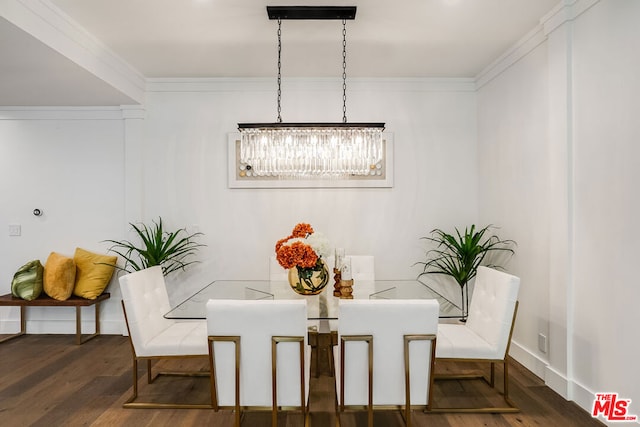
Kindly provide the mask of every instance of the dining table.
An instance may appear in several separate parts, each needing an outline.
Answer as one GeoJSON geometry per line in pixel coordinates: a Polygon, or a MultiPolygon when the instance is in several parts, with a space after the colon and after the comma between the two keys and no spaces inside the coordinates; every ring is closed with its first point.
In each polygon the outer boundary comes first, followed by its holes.
{"type": "MultiPolygon", "coordinates": [[[[273,299],[307,299],[308,321],[335,321],[339,319],[339,297],[333,295],[334,288],[331,282],[321,293],[314,295],[300,295],[293,290],[286,280],[214,280],[177,305],[165,314],[165,318],[178,319],[206,319],[206,304],[209,299],[233,299],[250,300],[273,299]]],[[[416,280],[363,280],[354,282],[352,295],[354,299],[436,299],[440,305],[440,318],[462,318],[462,312],[458,304],[453,302],[427,283],[416,280]]]]}
{"type": "MultiPolygon", "coordinates": [[[[214,280],[174,307],[164,315],[165,318],[189,320],[197,320],[206,319],[206,304],[211,299],[269,300],[278,299],[303,299],[307,300],[308,334],[308,342],[316,356],[312,358],[316,378],[322,371],[332,376],[334,371],[331,353],[331,348],[337,344],[337,335],[339,316],[340,297],[334,295],[333,283],[328,284],[318,295],[302,295],[295,292],[286,280],[214,280]]],[[[439,316],[442,321],[451,321],[462,318],[462,311],[459,306],[429,284],[418,280],[355,280],[353,286],[352,298],[357,299],[436,299],[439,303],[439,316]]]]}

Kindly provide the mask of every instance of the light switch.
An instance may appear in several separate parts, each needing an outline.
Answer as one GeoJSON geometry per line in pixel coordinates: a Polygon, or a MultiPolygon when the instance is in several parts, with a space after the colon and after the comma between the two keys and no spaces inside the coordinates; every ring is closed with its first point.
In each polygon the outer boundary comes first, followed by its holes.
{"type": "Polygon", "coordinates": [[[538,340],[538,346],[539,350],[543,353],[547,353],[548,349],[547,345],[547,338],[545,334],[539,333],[538,340]]]}
{"type": "Polygon", "coordinates": [[[9,224],[9,236],[21,236],[21,225],[19,224],[9,224]]]}

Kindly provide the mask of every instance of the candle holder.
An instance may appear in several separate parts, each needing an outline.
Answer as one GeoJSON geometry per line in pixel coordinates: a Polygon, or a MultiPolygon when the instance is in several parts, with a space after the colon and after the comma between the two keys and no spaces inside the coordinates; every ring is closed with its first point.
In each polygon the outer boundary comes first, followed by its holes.
{"type": "Polygon", "coordinates": [[[353,294],[352,296],[353,289],[352,289],[354,281],[353,280],[341,280],[340,283],[340,298],[343,299],[353,299],[353,294]]]}
{"type": "Polygon", "coordinates": [[[345,256],[345,252],[344,248],[335,248],[334,267],[333,271],[334,273],[334,290],[333,295],[340,298],[340,282],[342,278],[342,274],[341,271],[343,260],[345,256]]]}
{"type": "Polygon", "coordinates": [[[341,272],[338,268],[334,268],[333,270],[334,274],[334,282],[335,280],[333,295],[337,297],[341,297],[340,287],[341,289],[341,272]]]}

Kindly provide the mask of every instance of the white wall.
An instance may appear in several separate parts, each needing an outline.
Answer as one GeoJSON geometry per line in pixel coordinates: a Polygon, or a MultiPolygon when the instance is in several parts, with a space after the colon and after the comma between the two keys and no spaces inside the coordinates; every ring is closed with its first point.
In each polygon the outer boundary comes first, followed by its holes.
{"type": "MultiPolygon", "coordinates": [[[[411,265],[424,257],[419,238],[435,227],[449,227],[474,221],[477,214],[475,116],[476,107],[473,86],[464,81],[360,80],[352,82],[348,94],[348,116],[350,121],[384,121],[395,142],[394,187],[377,189],[229,189],[227,185],[227,134],[236,131],[238,122],[274,121],[276,112],[273,80],[240,80],[201,81],[197,92],[190,92],[190,81],[156,81],[150,85],[146,108],[145,216],[150,217],[161,215],[176,225],[195,226],[206,235],[207,247],[201,252],[207,264],[196,269],[194,274],[203,274],[201,281],[215,279],[268,278],[268,261],[277,240],[287,235],[297,222],[307,222],[326,235],[335,246],[345,247],[348,253],[376,255],[376,275],[381,278],[414,278],[419,270],[411,265]],[[449,179],[452,168],[456,170],[457,179],[449,179]]],[[[283,120],[288,121],[340,121],[342,88],[337,80],[293,80],[283,86],[283,120]]]]}
{"type": "Polygon", "coordinates": [[[575,212],[574,233],[575,237],[574,332],[572,339],[574,362],[573,371],[577,399],[584,394],[583,389],[598,391],[618,391],[622,397],[633,399],[632,412],[640,415],[640,384],[635,379],[640,378],[640,340],[638,336],[640,289],[638,283],[636,265],[640,244],[640,203],[638,187],[640,180],[640,129],[637,113],[640,109],[640,29],[638,25],[640,14],[640,2],[632,0],[602,1],[579,17],[573,28],[574,146],[575,212]]]}
{"type": "Polygon", "coordinates": [[[547,137],[546,117],[548,100],[546,70],[547,57],[546,44],[539,46],[497,78],[490,81],[478,90],[478,147],[480,170],[480,223],[500,225],[496,233],[501,237],[516,240],[515,256],[505,265],[506,270],[521,277],[522,283],[519,296],[520,303],[514,337],[514,351],[521,347],[534,354],[536,358],[547,359],[537,348],[538,333],[549,336],[548,250],[549,246],[549,151],[546,143],[547,137]]]}
{"type": "MultiPolygon", "coordinates": [[[[50,250],[72,255],[76,245],[104,252],[108,247],[102,240],[129,237],[127,222],[150,221],[161,216],[168,227],[203,231],[206,247],[199,253],[202,263],[186,273],[167,278],[171,298],[174,302],[214,279],[256,279],[268,277],[268,261],[277,240],[289,234],[296,222],[308,222],[349,253],[376,255],[376,273],[379,278],[411,279],[420,271],[412,264],[423,259],[423,244],[419,239],[435,227],[450,228],[475,222],[477,215],[476,106],[475,86],[471,80],[356,80],[350,83],[348,94],[348,117],[350,121],[384,121],[395,140],[394,188],[370,189],[229,189],[227,183],[227,135],[242,121],[273,121],[276,113],[274,81],[270,80],[213,80],[150,81],[145,112],[124,109],[117,120],[37,120],[40,111],[21,112],[0,121],[0,137],[3,153],[0,171],[4,200],[16,200],[0,206],[0,224],[23,223],[23,237],[1,237],[3,259],[0,272],[5,294],[15,270],[26,261],[37,257],[44,263],[50,250]],[[35,219],[30,213],[36,205],[46,211],[42,220],[35,219]],[[40,228],[31,232],[31,223],[43,222],[40,228]],[[29,188],[8,186],[14,180],[29,188]],[[13,152],[21,158],[11,159],[13,152]]],[[[341,121],[341,81],[307,79],[287,81],[283,87],[283,118],[289,121],[341,121]]],[[[43,315],[29,309],[28,332],[74,332],[73,312],[58,314],[57,309],[42,309],[43,315]],[[69,319],[61,329],[38,319],[69,319]]],[[[120,333],[121,326],[108,326],[109,319],[121,319],[117,287],[111,284],[112,298],[103,311],[104,333],[120,333]]],[[[17,309],[1,309],[2,328],[17,327],[17,309]]],[[[53,111],[48,114],[71,114],[53,111]]]]}
{"type": "MultiPolygon", "coordinates": [[[[9,293],[11,281],[16,270],[30,260],[37,259],[44,265],[49,254],[53,251],[72,257],[76,247],[103,253],[108,246],[102,240],[122,235],[124,218],[123,203],[124,174],[123,163],[124,148],[122,115],[119,110],[73,109],[62,110],[50,109],[20,110],[2,109],[0,113],[0,193],[2,197],[0,208],[0,254],[0,293],[9,293]],[[8,224],[21,224],[21,236],[8,236],[8,224]],[[44,215],[37,217],[32,214],[35,207],[41,209],[44,215]]],[[[75,332],[75,310],[71,308],[28,308],[27,313],[27,327],[29,332],[75,332]]],[[[104,330],[115,334],[121,331],[120,301],[110,300],[103,305],[104,330]]],[[[19,330],[18,308],[4,308],[0,309],[0,332],[19,330]]],[[[83,318],[90,321],[93,317],[92,307],[83,318]]]]}
{"type": "Polygon", "coordinates": [[[640,413],[639,365],[640,346],[635,329],[639,319],[635,303],[640,297],[633,268],[640,236],[636,223],[640,212],[636,183],[640,181],[640,150],[637,143],[640,136],[637,115],[640,84],[636,77],[640,72],[640,30],[637,25],[640,14],[640,3],[633,0],[592,0],[565,3],[542,21],[541,27],[530,35],[529,49],[517,47],[483,75],[478,93],[478,145],[480,165],[480,219],[499,218],[519,245],[510,269],[522,278],[521,305],[512,352],[517,359],[542,376],[550,387],[590,411],[595,392],[619,392],[620,398],[632,399],[631,414],[640,413]],[[537,333],[549,334],[549,351],[545,354],[538,349],[537,333]]]}

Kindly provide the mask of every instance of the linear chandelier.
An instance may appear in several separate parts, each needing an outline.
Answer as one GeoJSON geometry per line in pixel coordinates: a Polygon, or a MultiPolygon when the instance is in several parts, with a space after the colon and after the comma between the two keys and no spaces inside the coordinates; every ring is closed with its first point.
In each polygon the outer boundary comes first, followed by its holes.
{"type": "Polygon", "coordinates": [[[254,175],[290,178],[326,178],[346,176],[370,175],[383,156],[383,146],[382,135],[385,123],[348,123],[346,115],[346,20],[355,20],[356,6],[267,6],[268,18],[278,22],[277,123],[238,123],[240,135],[240,161],[248,166],[254,175]],[[332,123],[288,123],[281,120],[281,53],[282,49],[281,32],[281,21],[285,19],[310,20],[342,20],[343,30],[342,57],[343,121],[332,123]]]}

